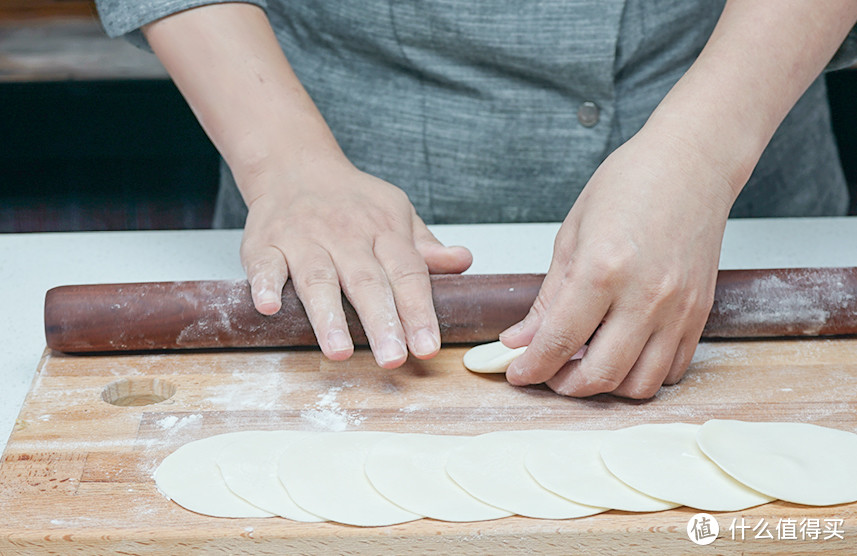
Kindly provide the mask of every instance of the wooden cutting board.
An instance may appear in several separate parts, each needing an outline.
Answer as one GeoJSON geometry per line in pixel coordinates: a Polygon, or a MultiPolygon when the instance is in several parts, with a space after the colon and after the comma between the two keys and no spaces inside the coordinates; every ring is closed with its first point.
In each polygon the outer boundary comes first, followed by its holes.
{"type": "Polygon", "coordinates": [[[712,418],[808,422],[855,432],[857,428],[857,339],[813,339],[793,341],[722,342],[702,344],[682,384],[663,388],[654,401],[637,402],[602,396],[584,400],[562,398],[543,387],[515,388],[499,377],[470,374],[460,364],[465,348],[446,348],[431,362],[412,361],[397,371],[379,370],[365,350],[345,363],[330,363],[313,350],[217,352],[102,356],[70,356],[46,352],[0,464],[0,554],[94,553],[181,554],[196,549],[226,553],[316,554],[321,553],[497,553],[521,551],[550,554],[591,553],[740,552],[854,553],[857,548],[857,504],[817,508],[778,502],[739,512],[714,514],[720,526],[720,538],[705,548],[690,543],[685,527],[696,511],[684,508],[645,515],[614,511],[578,520],[552,521],[516,517],[481,523],[451,524],[426,519],[393,527],[361,528],[331,524],[300,524],[281,519],[217,519],[191,513],[158,494],[151,475],[165,456],[185,442],[224,432],[253,429],[378,430],[472,435],[501,429],[615,429],[642,423],[703,422],[712,418]],[[175,393],[164,402],[120,407],[107,402],[130,391],[141,404],[153,386],[157,394],[175,393]],[[795,540],[790,538],[790,519],[796,520],[795,540]]]}

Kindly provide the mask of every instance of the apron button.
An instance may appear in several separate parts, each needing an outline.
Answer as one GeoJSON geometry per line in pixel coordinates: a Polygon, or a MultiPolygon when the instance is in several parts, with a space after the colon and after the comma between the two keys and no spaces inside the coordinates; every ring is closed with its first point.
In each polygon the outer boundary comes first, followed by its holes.
{"type": "Polygon", "coordinates": [[[598,123],[600,114],[600,109],[593,101],[585,101],[580,106],[578,110],[577,117],[581,125],[585,127],[593,127],[598,123]]]}

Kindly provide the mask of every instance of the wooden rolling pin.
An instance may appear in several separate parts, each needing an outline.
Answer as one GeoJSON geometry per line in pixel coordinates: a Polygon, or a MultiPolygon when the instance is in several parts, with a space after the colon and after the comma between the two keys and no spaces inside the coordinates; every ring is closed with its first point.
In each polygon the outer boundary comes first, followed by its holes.
{"type": "MultiPolygon", "coordinates": [[[[283,291],[283,309],[274,316],[263,316],[254,310],[246,281],[203,281],[98,285],[64,286],[51,289],[45,297],[45,324],[47,343],[51,349],[71,353],[179,349],[311,346],[317,343],[305,313],[290,282],[283,291]]],[[[828,268],[820,269],[796,269],[719,271],[713,308],[702,336],[710,338],[725,338],[842,335],[857,334],[857,268],[828,268]]],[[[441,275],[432,277],[433,295],[444,344],[495,341],[501,331],[525,316],[537,294],[544,276],[539,274],[510,275],[441,275]]],[[[351,305],[343,302],[354,344],[366,345],[366,337],[351,305]]]]}

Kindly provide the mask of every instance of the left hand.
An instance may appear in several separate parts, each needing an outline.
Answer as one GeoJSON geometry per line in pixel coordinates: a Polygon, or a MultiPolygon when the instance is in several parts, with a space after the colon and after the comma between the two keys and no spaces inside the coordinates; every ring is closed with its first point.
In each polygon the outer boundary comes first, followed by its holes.
{"type": "Polygon", "coordinates": [[[736,195],[734,184],[707,153],[674,136],[643,130],[605,160],[589,181],[563,223],[556,239],[552,263],[532,309],[525,319],[502,334],[500,339],[509,347],[529,346],[526,352],[511,364],[506,375],[510,384],[521,385],[544,383],[560,394],[581,397],[607,392],[630,398],[652,398],[663,383],[676,383],[688,367],[712,305],[722,238],[728,213],[736,195]],[[581,361],[568,361],[592,337],[589,347],[581,361]]]}

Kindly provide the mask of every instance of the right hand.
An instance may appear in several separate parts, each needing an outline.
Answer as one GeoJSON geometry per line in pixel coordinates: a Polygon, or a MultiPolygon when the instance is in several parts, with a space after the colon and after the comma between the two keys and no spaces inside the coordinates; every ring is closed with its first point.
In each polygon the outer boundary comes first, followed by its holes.
{"type": "Polygon", "coordinates": [[[357,312],[378,365],[392,370],[405,362],[409,351],[420,360],[435,356],[440,348],[439,328],[431,297],[429,273],[461,273],[469,267],[473,257],[465,247],[444,247],[427,228],[402,190],[355,168],[346,160],[316,162],[295,168],[255,172],[250,179],[257,182],[241,189],[265,192],[247,201],[249,211],[240,252],[256,309],[267,316],[281,309],[281,292],[289,276],[312,324],[320,349],[331,361],[350,358],[353,348],[340,297],[343,292],[357,312]]]}

